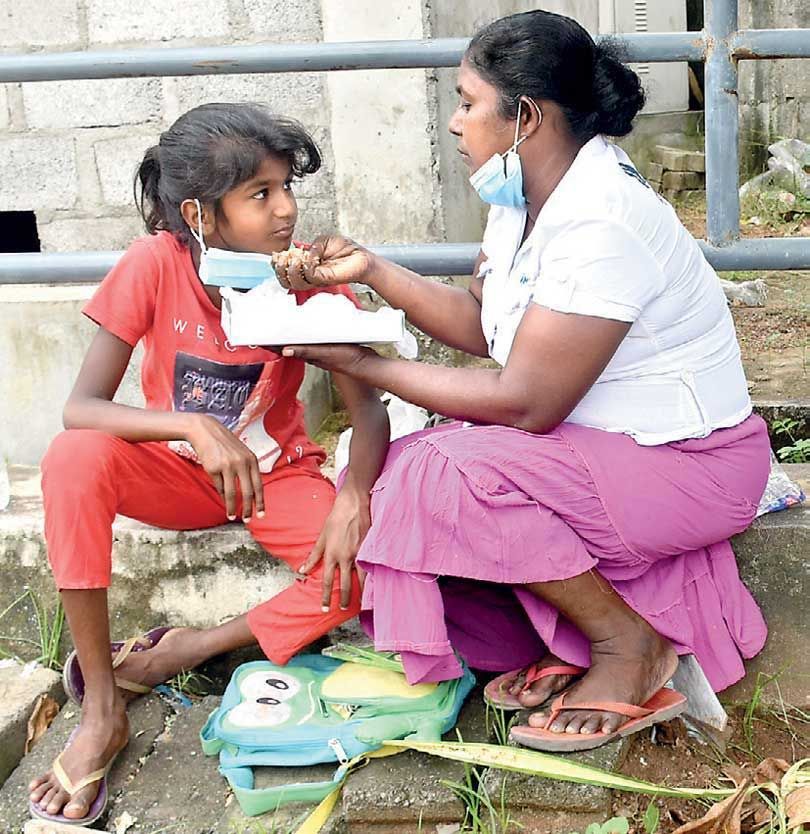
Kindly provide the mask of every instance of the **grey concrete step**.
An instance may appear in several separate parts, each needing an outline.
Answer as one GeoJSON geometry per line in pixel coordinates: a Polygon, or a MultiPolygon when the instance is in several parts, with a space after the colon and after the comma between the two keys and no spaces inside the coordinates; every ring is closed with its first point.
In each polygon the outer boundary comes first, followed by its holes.
{"type": "MultiPolygon", "coordinates": [[[[188,708],[170,708],[158,695],[152,695],[134,702],[130,709],[131,741],[110,772],[110,805],[97,826],[111,832],[125,813],[133,821],[127,834],[153,834],[164,830],[173,834],[262,834],[294,831],[313,808],[298,803],[252,819],[243,814],[217,770],[217,759],[204,756],[197,736],[209,713],[218,706],[219,698],[210,696],[188,708]]],[[[391,758],[374,760],[351,776],[323,834],[411,834],[441,831],[441,826],[462,822],[464,808],[447,783],[465,784],[464,765],[407,751],[391,758]]],[[[590,822],[610,817],[611,793],[604,789],[553,782],[519,774],[502,774],[485,770],[479,775],[499,813],[523,824],[526,832],[581,830],[590,822]]],[[[19,834],[29,817],[26,787],[32,778],[46,771],[79,720],[76,708],[67,704],[33,751],[25,757],[0,790],[0,832],[19,834]]],[[[309,768],[257,768],[256,786],[278,785],[331,778],[335,765],[321,765],[309,768]]],[[[465,741],[489,741],[480,687],[468,699],[457,726],[465,741]]],[[[610,770],[618,768],[627,745],[622,741],[588,754],[577,754],[572,758],[610,770]]],[[[455,731],[445,738],[456,739],[455,731]]]]}
{"type": "MultiPolygon", "coordinates": [[[[203,628],[237,615],[288,586],[294,579],[286,566],[264,553],[239,523],[198,531],[176,532],[157,529],[120,517],[114,528],[113,580],[110,601],[113,634],[127,636],[161,623],[180,623],[203,628]]],[[[769,620],[771,634],[767,647],[753,663],[752,670],[772,674],[779,671],[783,697],[799,705],[807,703],[810,661],[804,640],[810,631],[810,575],[810,504],[761,517],[733,542],[742,575],[769,620]]],[[[0,612],[30,587],[46,606],[56,602],[42,534],[43,521],[37,469],[29,467],[11,467],[13,500],[8,512],[0,512],[0,612]]],[[[28,603],[19,605],[4,617],[2,632],[0,648],[25,654],[26,645],[13,640],[31,638],[34,614],[28,603]]],[[[793,465],[786,468],[810,493],[810,465],[793,465]]],[[[731,692],[732,697],[747,697],[757,677],[753,674],[731,692]]]]}

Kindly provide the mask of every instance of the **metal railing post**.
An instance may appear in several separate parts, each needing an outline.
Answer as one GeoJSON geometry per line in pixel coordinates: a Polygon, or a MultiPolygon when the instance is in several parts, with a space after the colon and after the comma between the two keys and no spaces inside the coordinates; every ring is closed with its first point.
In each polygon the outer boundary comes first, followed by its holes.
{"type": "Polygon", "coordinates": [[[705,0],[704,6],[707,41],[707,53],[705,69],[705,89],[706,112],[705,116],[707,222],[707,238],[710,245],[717,246],[727,245],[739,237],[740,210],[739,195],[739,121],[737,65],[731,41],[738,28],[737,0],[705,0]]]}

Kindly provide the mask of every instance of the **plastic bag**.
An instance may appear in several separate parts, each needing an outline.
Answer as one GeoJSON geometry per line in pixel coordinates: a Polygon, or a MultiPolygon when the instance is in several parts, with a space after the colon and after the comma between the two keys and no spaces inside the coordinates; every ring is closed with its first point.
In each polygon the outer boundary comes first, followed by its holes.
{"type": "MultiPolygon", "coordinates": [[[[390,425],[392,441],[422,429],[428,422],[428,413],[425,409],[405,401],[386,391],[381,397],[382,401],[387,403],[387,409],[390,425]]],[[[335,470],[338,474],[345,468],[348,462],[352,429],[348,428],[340,435],[335,454],[335,470]]]]}

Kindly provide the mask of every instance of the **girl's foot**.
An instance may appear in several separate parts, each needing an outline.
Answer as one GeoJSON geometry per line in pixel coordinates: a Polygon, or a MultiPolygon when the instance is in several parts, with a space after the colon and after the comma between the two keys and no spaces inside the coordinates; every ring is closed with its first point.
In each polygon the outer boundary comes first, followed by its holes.
{"type": "Polygon", "coordinates": [[[529,668],[539,671],[554,666],[564,666],[569,665],[549,652],[539,661],[531,666],[524,669],[510,682],[508,682],[505,688],[508,693],[517,698],[523,708],[532,708],[540,705],[554,695],[566,688],[578,676],[574,674],[554,674],[545,676],[534,681],[526,687],[526,674],[529,668]]]}
{"type": "MultiPolygon", "coordinates": [[[[84,709],[79,727],[71,742],[60,757],[60,762],[69,778],[74,784],[95,771],[104,768],[127,743],[129,735],[129,727],[123,701],[118,698],[118,703],[110,710],[84,709]]],[[[50,769],[45,775],[32,781],[29,786],[31,801],[51,816],[61,814],[70,819],[81,819],[87,815],[100,790],[101,782],[97,781],[79,790],[71,798],[50,769]]]]}
{"type": "MultiPolygon", "coordinates": [[[[154,647],[130,653],[115,670],[118,677],[152,688],[165,682],[181,672],[191,670],[212,656],[206,637],[206,631],[189,628],[173,628],[164,635],[154,647]]],[[[134,698],[137,694],[121,689],[121,694],[127,700],[134,698]]]]}
{"type": "MultiPolygon", "coordinates": [[[[573,704],[585,702],[608,701],[642,705],[672,677],[678,665],[677,654],[670,643],[643,621],[630,632],[593,643],[591,647],[591,666],[583,678],[568,690],[565,702],[573,704]]],[[[612,733],[628,720],[626,716],[606,711],[563,710],[546,729],[557,733],[612,733]]],[[[536,712],[529,717],[529,726],[544,727],[549,716],[543,712],[536,712]]]]}

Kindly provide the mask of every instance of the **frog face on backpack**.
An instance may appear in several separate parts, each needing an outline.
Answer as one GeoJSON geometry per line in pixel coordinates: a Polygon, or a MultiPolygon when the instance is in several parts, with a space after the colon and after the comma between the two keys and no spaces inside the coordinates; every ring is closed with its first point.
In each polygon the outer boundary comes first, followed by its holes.
{"type": "Polygon", "coordinates": [[[235,727],[275,727],[289,722],[291,718],[299,718],[305,716],[311,707],[311,699],[306,692],[301,696],[302,683],[295,677],[281,671],[253,672],[243,677],[239,682],[239,689],[243,701],[232,709],[227,718],[235,727]]]}

